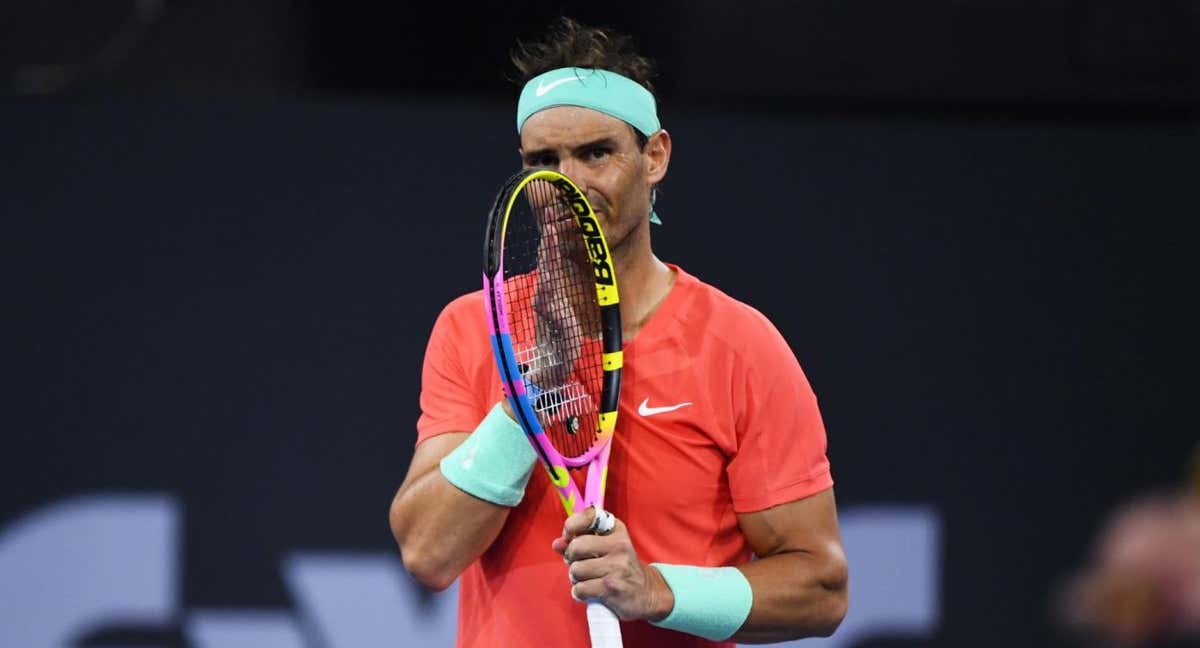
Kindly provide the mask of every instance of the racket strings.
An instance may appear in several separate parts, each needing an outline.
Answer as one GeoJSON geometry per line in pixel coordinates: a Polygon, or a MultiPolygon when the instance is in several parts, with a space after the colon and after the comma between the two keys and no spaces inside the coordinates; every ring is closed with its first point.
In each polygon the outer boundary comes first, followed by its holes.
{"type": "Polygon", "coordinates": [[[504,237],[505,296],[516,350],[516,362],[526,382],[536,412],[552,445],[568,459],[585,455],[598,439],[598,406],[603,380],[599,311],[590,261],[577,221],[556,187],[545,181],[532,181],[523,190],[525,201],[514,205],[504,237]]]}
{"type": "Polygon", "coordinates": [[[541,377],[561,371],[564,363],[560,362],[563,355],[554,349],[547,349],[534,346],[515,351],[515,355],[518,366],[525,378],[534,375],[541,377]]]}
{"type": "Polygon", "coordinates": [[[580,417],[591,411],[596,411],[590,396],[581,383],[573,382],[542,392],[539,396],[534,408],[539,414],[544,414],[548,420],[565,420],[571,417],[580,417]]]}

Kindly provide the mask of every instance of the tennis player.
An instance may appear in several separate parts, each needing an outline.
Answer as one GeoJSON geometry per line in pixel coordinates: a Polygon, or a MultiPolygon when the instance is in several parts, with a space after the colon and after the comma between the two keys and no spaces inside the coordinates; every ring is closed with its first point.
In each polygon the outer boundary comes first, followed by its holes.
{"type": "Polygon", "coordinates": [[[590,509],[563,522],[561,504],[518,425],[496,405],[504,401],[488,339],[482,292],[461,296],[445,307],[433,327],[424,361],[417,444],[409,471],[392,504],[389,518],[407,568],[423,585],[442,590],[460,577],[458,647],[589,645],[582,599],[598,598],[621,618],[625,646],[706,646],[779,641],[833,633],[847,608],[847,567],[840,539],[824,428],[813,392],[786,341],[762,314],[653,254],[650,241],[655,189],[667,173],[673,142],[660,123],[650,82],[652,63],[632,50],[629,37],[562,19],[539,42],[519,45],[512,58],[525,80],[515,115],[523,165],[556,167],[585,191],[605,227],[620,284],[624,346],[624,381],[608,479],[607,507],[619,520],[610,536],[587,534],[594,513],[590,509]]]}

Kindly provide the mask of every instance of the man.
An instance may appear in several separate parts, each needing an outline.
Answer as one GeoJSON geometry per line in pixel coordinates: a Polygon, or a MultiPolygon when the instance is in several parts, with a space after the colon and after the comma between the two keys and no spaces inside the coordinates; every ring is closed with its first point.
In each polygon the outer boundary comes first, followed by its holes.
{"type": "Polygon", "coordinates": [[[847,569],[840,542],[824,431],[813,393],[788,345],[763,315],[653,255],[650,242],[653,195],[668,169],[673,142],[659,122],[649,84],[650,62],[630,50],[628,38],[563,19],[541,43],[519,47],[513,60],[526,81],[517,110],[523,165],[556,167],[584,189],[605,228],[620,283],[625,366],[617,432],[610,463],[607,505],[618,521],[612,534],[589,535],[592,509],[561,522],[561,505],[517,425],[506,412],[485,329],[482,292],[462,296],[445,307],[432,331],[424,363],[418,443],[410,469],[392,504],[390,520],[407,568],[420,582],[435,589],[447,588],[461,574],[458,646],[588,646],[583,599],[598,598],[621,618],[625,646],[706,646],[743,642],[773,642],[833,632],[847,608],[847,569]],[[468,458],[472,473],[458,468],[468,458]]]}

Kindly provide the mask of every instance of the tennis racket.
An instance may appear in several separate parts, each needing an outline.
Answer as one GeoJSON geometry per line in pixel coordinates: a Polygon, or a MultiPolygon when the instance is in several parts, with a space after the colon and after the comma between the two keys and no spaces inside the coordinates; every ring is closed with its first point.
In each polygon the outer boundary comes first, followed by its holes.
{"type": "MultiPolygon", "coordinates": [[[[621,329],[617,286],[609,251],[594,211],[579,188],[568,177],[549,169],[527,169],[509,178],[499,193],[489,216],[485,243],[483,280],[489,330],[505,396],[548,473],[568,515],[595,507],[594,532],[603,534],[612,530],[614,518],[603,509],[608,462],[617,414],[622,362],[621,329]],[[583,497],[568,470],[588,468],[583,497]]],[[[597,601],[589,601],[586,609],[593,648],[621,647],[619,622],[613,613],[597,601]]]]}

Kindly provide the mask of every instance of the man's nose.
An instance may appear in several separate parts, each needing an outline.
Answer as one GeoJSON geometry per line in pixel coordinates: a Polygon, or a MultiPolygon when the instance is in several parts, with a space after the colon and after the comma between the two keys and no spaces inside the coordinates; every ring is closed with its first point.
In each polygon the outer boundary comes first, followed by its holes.
{"type": "Polygon", "coordinates": [[[565,175],[575,183],[583,193],[587,192],[587,184],[586,172],[582,164],[571,158],[568,158],[560,160],[557,171],[565,175]]]}

